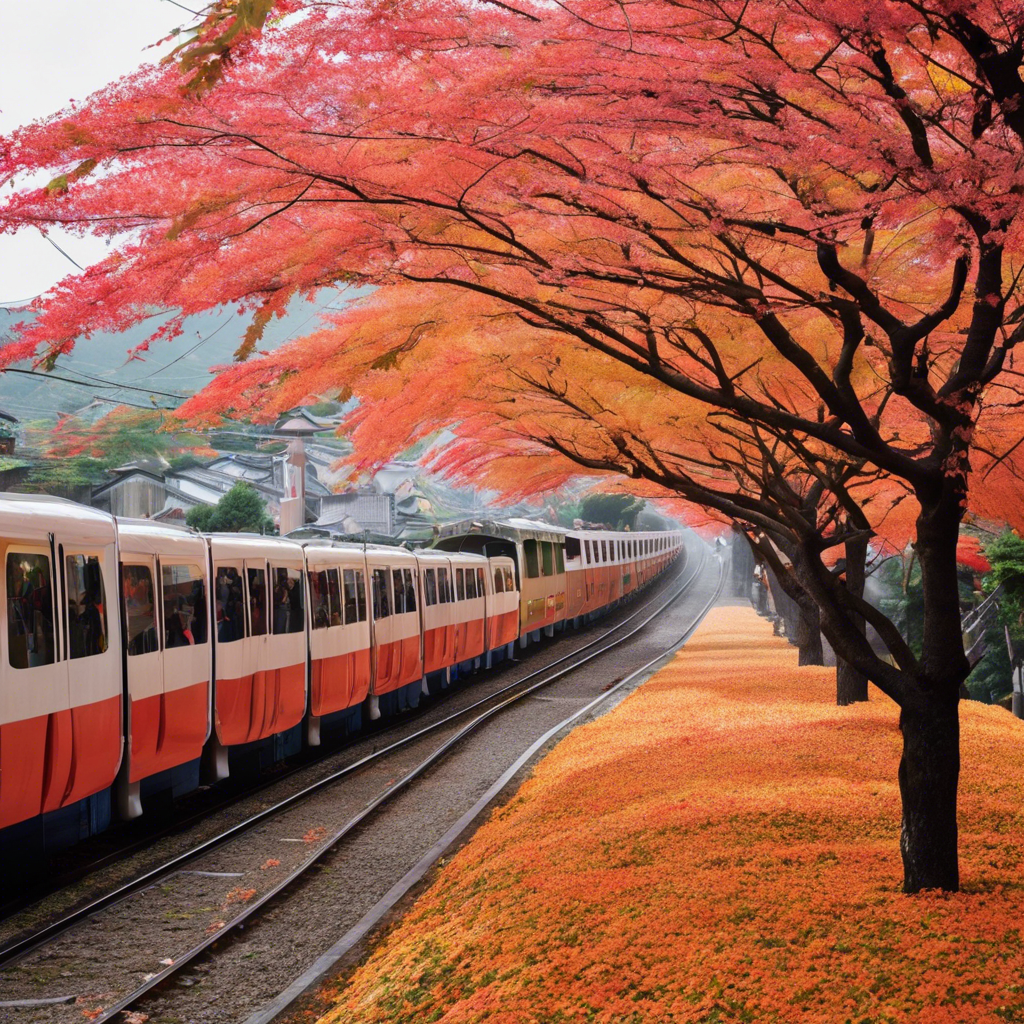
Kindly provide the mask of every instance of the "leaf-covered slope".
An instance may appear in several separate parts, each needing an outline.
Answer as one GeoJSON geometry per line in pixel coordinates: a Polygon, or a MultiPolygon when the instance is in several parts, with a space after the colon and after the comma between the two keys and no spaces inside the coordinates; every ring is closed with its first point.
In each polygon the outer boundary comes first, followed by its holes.
{"type": "Polygon", "coordinates": [[[481,829],[351,980],[320,1024],[508,1021],[673,1022],[750,1022],[987,1024],[1024,1019],[1019,930],[1024,911],[1020,867],[1024,836],[1024,786],[1018,766],[1023,725],[1002,709],[967,703],[962,711],[965,764],[961,801],[963,892],[902,898],[896,857],[899,798],[894,774],[900,746],[894,705],[875,692],[871,702],[837,709],[828,669],[796,666],[797,651],[747,608],[716,608],[674,662],[607,716],[575,731],[546,758],[520,792],[481,829]]]}

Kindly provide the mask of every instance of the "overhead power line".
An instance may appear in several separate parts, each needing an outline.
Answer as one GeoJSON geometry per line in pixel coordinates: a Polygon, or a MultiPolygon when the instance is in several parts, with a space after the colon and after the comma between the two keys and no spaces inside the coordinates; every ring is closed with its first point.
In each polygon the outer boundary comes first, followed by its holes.
{"type": "MultiPolygon", "coordinates": [[[[182,401],[191,396],[158,391],[151,389],[118,384],[94,377],[76,370],[71,370],[92,381],[97,382],[103,387],[118,390],[130,390],[140,392],[145,394],[171,398],[182,401]]],[[[95,388],[96,384],[44,372],[7,367],[3,369],[0,373],[12,373],[38,377],[48,380],[55,380],[90,389],[95,388]]]]}

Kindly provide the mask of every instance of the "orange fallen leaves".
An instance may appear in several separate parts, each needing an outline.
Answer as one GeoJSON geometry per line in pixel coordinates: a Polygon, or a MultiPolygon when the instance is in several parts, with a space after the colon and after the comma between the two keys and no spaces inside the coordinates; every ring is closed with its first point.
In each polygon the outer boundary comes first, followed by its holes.
{"type": "Polygon", "coordinates": [[[228,892],[225,899],[225,906],[235,902],[248,902],[258,891],[254,888],[249,888],[237,887],[228,892]]]}
{"type": "Polygon", "coordinates": [[[321,826],[317,826],[307,831],[302,838],[304,843],[314,843],[323,840],[327,835],[327,829],[321,826]]]}
{"type": "Polygon", "coordinates": [[[445,867],[436,883],[358,971],[321,1022],[495,1021],[689,1022],[990,1024],[1024,1020],[1024,950],[1020,941],[1024,910],[1024,785],[1019,768],[1024,726],[1003,710],[968,702],[962,706],[961,893],[902,896],[898,843],[899,801],[896,780],[900,743],[894,706],[873,690],[871,703],[841,709],[834,705],[834,670],[796,667],[796,651],[746,608],[716,608],[677,658],[612,713],[574,732],[539,765],[535,774],[445,867]]]}
{"type": "Polygon", "coordinates": [[[274,867],[280,866],[280,860],[278,859],[270,858],[261,865],[260,870],[267,870],[274,867]]]}

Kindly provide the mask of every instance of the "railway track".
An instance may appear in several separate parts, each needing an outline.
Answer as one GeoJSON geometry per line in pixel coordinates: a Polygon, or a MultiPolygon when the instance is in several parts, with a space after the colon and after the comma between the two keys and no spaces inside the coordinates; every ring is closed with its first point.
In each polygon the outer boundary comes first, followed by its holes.
{"type": "MultiPolygon", "coordinates": [[[[160,969],[146,973],[139,984],[121,984],[102,1005],[81,1010],[93,1021],[109,1021],[139,1005],[154,990],[166,984],[207,951],[237,932],[313,869],[372,818],[494,718],[585,665],[624,645],[686,593],[710,560],[703,548],[698,564],[688,566],[680,586],[651,612],[643,607],[608,632],[613,633],[632,627],[614,640],[606,634],[555,661],[329,775],[88,906],[0,952],[7,965],[15,965],[31,955],[62,961],[62,953],[50,948],[75,927],[102,935],[102,913],[121,907],[122,927],[130,927],[132,914],[123,911],[137,894],[159,894],[141,903],[135,915],[174,914],[189,918],[197,901],[204,902],[203,880],[210,879],[209,889],[224,888],[226,878],[244,877],[246,872],[185,870],[185,865],[230,844],[245,834],[256,831],[264,854],[282,837],[267,834],[271,824],[297,834],[285,838],[291,857],[268,857],[261,868],[277,869],[285,858],[291,861],[280,871],[270,870],[255,889],[233,889],[221,907],[199,907],[219,915],[185,951],[163,958],[160,969]],[[302,834],[303,825],[319,819],[308,807],[342,779],[357,780],[372,766],[384,766],[396,776],[374,794],[356,793],[359,809],[333,828],[312,827],[302,834]],[[174,893],[174,881],[187,875],[195,876],[180,896],[174,893]],[[181,910],[166,909],[180,899],[181,910]]],[[[665,655],[661,655],[607,689],[600,696],[555,725],[517,761],[517,765],[551,737],[606,700],[665,655]]],[[[717,590],[672,647],[682,642],[717,597],[717,590]]],[[[421,860],[423,873],[439,855],[436,843],[421,860]]],[[[390,890],[387,898],[376,905],[378,915],[394,902],[395,892],[390,890]]],[[[415,885],[415,869],[402,881],[415,885]]],[[[373,913],[364,916],[367,928],[372,926],[373,913]]],[[[477,814],[478,810],[462,823],[461,832],[477,814]]],[[[349,947],[360,939],[348,935],[349,947]]]]}

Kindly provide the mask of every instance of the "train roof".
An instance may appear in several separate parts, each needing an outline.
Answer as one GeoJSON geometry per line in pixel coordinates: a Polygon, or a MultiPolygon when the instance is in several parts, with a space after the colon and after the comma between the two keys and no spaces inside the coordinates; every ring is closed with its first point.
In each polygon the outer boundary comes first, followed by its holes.
{"type": "Polygon", "coordinates": [[[37,494],[2,493],[0,497],[0,529],[14,530],[16,535],[44,535],[56,527],[64,534],[86,540],[107,543],[114,540],[114,519],[108,513],[56,496],[37,494]]]}
{"type": "Polygon", "coordinates": [[[466,536],[484,536],[513,541],[532,540],[555,542],[563,540],[568,531],[564,528],[521,518],[512,518],[504,521],[485,519],[466,519],[444,524],[440,528],[438,542],[466,536]]]}

